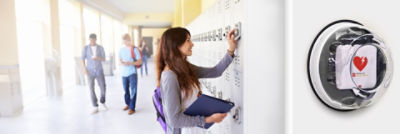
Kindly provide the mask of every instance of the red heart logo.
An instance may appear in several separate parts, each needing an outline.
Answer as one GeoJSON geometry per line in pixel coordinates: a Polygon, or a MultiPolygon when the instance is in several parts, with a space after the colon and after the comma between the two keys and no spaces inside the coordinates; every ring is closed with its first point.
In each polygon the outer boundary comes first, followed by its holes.
{"type": "Polygon", "coordinates": [[[362,71],[366,66],[368,62],[368,61],[367,57],[361,57],[357,56],[353,58],[353,63],[359,71],[362,71]]]}

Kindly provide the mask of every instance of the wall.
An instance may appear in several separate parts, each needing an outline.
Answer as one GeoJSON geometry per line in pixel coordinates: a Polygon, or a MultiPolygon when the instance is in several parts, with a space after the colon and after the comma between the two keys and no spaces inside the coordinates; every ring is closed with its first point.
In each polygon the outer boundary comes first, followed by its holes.
{"type": "Polygon", "coordinates": [[[114,6],[109,2],[106,0],[78,0],[86,5],[91,7],[113,17],[119,20],[123,20],[125,14],[120,10],[114,6]]]}
{"type": "Polygon", "coordinates": [[[151,27],[167,27],[171,26],[171,21],[172,23],[174,14],[172,13],[133,13],[129,14],[126,14],[124,19],[124,23],[130,25],[137,25],[151,27]]]}
{"type": "Polygon", "coordinates": [[[244,4],[244,16],[242,40],[245,42],[241,44],[244,48],[244,69],[244,87],[243,92],[244,104],[244,134],[257,134],[261,133],[268,134],[283,134],[285,129],[284,126],[284,85],[286,85],[284,82],[284,57],[285,49],[284,44],[286,39],[284,37],[285,22],[284,17],[284,1],[280,0],[251,0],[245,1],[241,0],[244,4]]]}
{"type": "Polygon", "coordinates": [[[288,0],[287,10],[289,15],[289,22],[287,26],[290,29],[286,40],[291,40],[287,46],[286,55],[288,58],[285,72],[290,73],[285,85],[290,85],[287,89],[287,115],[288,119],[287,129],[292,131],[287,133],[296,134],[318,134],[322,133],[327,134],[350,133],[365,134],[388,133],[399,133],[398,124],[398,119],[400,119],[400,110],[399,106],[400,100],[399,94],[400,94],[399,75],[399,64],[400,43],[398,31],[400,28],[400,19],[393,16],[395,12],[400,12],[397,1],[392,1],[386,0],[382,1],[346,0],[327,1],[313,0],[304,0],[302,1],[288,0]],[[380,36],[391,49],[394,66],[394,72],[392,82],[389,88],[379,102],[372,106],[364,109],[350,112],[340,112],[329,109],[322,103],[318,99],[314,94],[309,84],[307,77],[307,55],[312,42],[319,31],[328,24],[338,19],[351,19],[360,22],[380,36]]]}
{"type": "Polygon", "coordinates": [[[164,31],[168,29],[166,28],[145,28],[143,29],[142,30],[142,37],[145,36],[149,36],[153,37],[153,54],[157,53],[156,52],[156,49],[158,44],[155,43],[157,43],[157,39],[161,39],[161,37],[164,31]]]}
{"type": "Polygon", "coordinates": [[[182,21],[182,26],[186,26],[192,22],[196,17],[200,15],[201,11],[201,0],[183,0],[182,15],[183,23],[182,21]]]}
{"type": "Polygon", "coordinates": [[[182,1],[184,0],[174,0],[174,12],[173,16],[172,27],[182,26],[182,1]]]}
{"type": "Polygon", "coordinates": [[[204,12],[212,6],[217,0],[201,0],[201,12],[204,12]]]}
{"type": "Polygon", "coordinates": [[[186,26],[192,22],[195,18],[199,16],[202,11],[202,0],[174,0],[175,5],[174,6],[174,13],[172,25],[173,27],[182,26],[186,26]]]}

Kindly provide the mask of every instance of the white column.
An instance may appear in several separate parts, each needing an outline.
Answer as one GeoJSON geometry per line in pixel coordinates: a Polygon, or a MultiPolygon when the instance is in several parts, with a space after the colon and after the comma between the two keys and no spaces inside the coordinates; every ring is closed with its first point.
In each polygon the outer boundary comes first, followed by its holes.
{"type": "Polygon", "coordinates": [[[86,34],[83,16],[83,5],[81,4],[79,4],[80,8],[80,13],[81,29],[80,27],[81,33],[81,43],[79,47],[77,47],[78,54],[76,58],[75,56],[76,70],[76,84],[79,85],[86,85],[86,81],[84,72],[83,71],[83,65],[82,61],[80,57],[81,56],[81,52],[84,46],[85,46],[84,42],[85,43],[87,39],[86,34]]]}
{"type": "Polygon", "coordinates": [[[5,116],[12,116],[17,114],[21,112],[23,108],[22,103],[22,97],[20,85],[19,71],[18,62],[17,34],[16,21],[15,4],[15,0],[2,0],[0,3],[0,42],[0,102],[0,117],[5,116]]]}
{"type": "Polygon", "coordinates": [[[46,79],[47,95],[50,96],[61,96],[62,94],[62,87],[61,66],[61,61],[60,40],[60,34],[59,15],[58,4],[58,0],[50,0],[50,10],[51,32],[51,45],[46,49],[50,49],[50,53],[47,53],[50,55],[46,55],[45,63],[46,71],[46,79]]]}

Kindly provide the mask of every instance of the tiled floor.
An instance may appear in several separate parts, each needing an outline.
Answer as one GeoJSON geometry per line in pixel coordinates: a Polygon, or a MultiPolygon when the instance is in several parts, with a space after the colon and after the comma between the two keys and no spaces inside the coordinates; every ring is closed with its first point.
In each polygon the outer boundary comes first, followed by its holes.
{"type": "MultiPolygon", "coordinates": [[[[125,105],[123,99],[123,93],[121,77],[118,75],[110,77],[106,77],[107,87],[106,103],[110,109],[106,111],[100,108],[100,112],[94,115],[90,114],[92,109],[89,92],[87,86],[76,86],[64,90],[64,95],[59,98],[46,98],[31,105],[26,107],[21,115],[14,117],[4,117],[0,118],[0,134],[162,134],[163,131],[156,120],[155,110],[152,103],[152,94],[156,84],[154,68],[154,64],[150,61],[149,66],[150,74],[146,77],[139,77],[138,94],[136,114],[128,115],[127,112],[122,110],[125,105]]],[[[99,95],[98,87],[96,87],[96,93],[99,95]]]]}

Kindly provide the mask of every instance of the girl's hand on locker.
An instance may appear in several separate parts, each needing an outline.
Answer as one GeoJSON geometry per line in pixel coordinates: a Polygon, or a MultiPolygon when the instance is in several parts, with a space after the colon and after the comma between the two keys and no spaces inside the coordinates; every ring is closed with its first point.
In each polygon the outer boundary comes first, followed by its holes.
{"type": "Polygon", "coordinates": [[[235,34],[234,34],[237,29],[236,28],[232,30],[228,33],[227,39],[229,46],[229,47],[228,51],[233,52],[236,50],[237,46],[237,40],[235,40],[235,34]]]}
{"type": "Polygon", "coordinates": [[[205,118],[205,122],[208,123],[218,123],[220,122],[226,117],[227,113],[214,113],[216,114],[212,114],[212,115],[205,118]]]}

